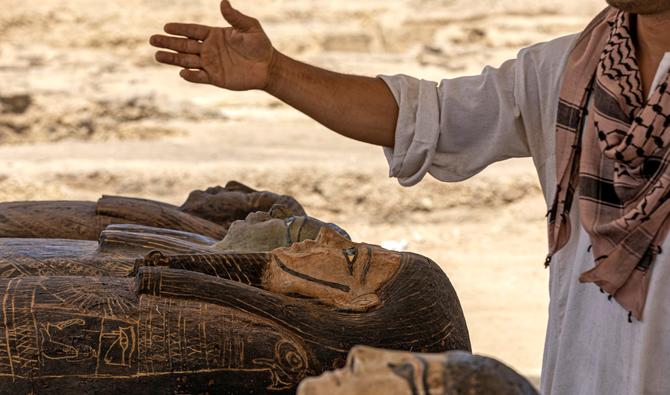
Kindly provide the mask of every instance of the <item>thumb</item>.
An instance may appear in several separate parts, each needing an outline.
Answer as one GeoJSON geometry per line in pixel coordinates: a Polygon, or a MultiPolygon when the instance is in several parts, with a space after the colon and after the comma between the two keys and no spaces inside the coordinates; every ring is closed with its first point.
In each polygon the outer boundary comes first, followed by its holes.
{"type": "Polygon", "coordinates": [[[260,23],[256,19],[243,14],[237,10],[233,8],[228,0],[222,0],[220,6],[222,15],[225,20],[233,27],[239,30],[244,31],[248,31],[255,28],[260,28],[260,23]]]}

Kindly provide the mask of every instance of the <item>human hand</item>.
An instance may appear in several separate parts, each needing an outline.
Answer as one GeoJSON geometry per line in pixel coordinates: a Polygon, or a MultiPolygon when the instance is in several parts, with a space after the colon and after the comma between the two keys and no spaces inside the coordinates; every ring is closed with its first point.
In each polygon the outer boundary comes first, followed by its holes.
{"type": "Polygon", "coordinates": [[[223,17],[231,26],[221,28],[195,24],[175,23],[166,23],[164,31],[173,36],[155,35],[150,38],[151,45],[159,48],[171,50],[176,52],[157,51],[155,57],[158,62],[183,67],[179,75],[189,82],[209,84],[231,90],[239,91],[255,89],[263,89],[268,85],[270,68],[275,52],[270,40],[263,30],[259,21],[243,14],[232,7],[228,0],[222,0],[220,6],[223,17]]]}

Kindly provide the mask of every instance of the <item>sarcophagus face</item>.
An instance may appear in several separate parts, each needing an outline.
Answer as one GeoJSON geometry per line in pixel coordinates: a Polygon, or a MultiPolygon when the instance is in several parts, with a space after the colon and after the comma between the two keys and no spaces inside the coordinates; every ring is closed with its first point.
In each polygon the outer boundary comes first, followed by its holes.
{"type": "Polygon", "coordinates": [[[492,358],[476,355],[462,351],[453,351],[435,354],[428,354],[394,351],[357,346],[349,353],[345,367],[314,378],[308,378],[301,383],[298,390],[298,395],[373,395],[377,394],[396,395],[413,395],[418,394],[451,395],[467,394],[480,395],[538,395],[537,391],[526,379],[504,364],[492,358]]]}

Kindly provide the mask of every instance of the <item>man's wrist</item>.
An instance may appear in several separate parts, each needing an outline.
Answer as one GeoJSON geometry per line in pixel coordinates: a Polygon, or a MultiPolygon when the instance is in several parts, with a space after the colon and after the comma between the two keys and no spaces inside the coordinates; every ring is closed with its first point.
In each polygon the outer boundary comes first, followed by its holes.
{"type": "Polygon", "coordinates": [[[282,55],[280,52],[273,48],[272,51],[272,55],[270,58],[270,62],[268,65],[268,71],[267,80],[265,81],[265,85],[260,89],[272,95],[274,95],[276,88],[278,79],[279,80],[281,72],[280,70],[281,66],[280,64],[282,55]]]}
{"type": "Polygon", "coordinates": [[[264,91],[274,96],[278,95],[283,76],[285,75],[286,65],[288,58],[284,55],[275,49],[273,49],[271,60],[268,66],[268,75],[266,85],[261,89],[264,91]]]}

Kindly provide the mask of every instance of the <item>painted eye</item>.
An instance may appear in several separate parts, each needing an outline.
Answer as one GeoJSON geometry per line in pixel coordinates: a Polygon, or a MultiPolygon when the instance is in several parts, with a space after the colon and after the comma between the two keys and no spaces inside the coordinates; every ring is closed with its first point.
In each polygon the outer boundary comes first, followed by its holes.
{"type": "Polygon", "coordinates": [[[354,264],[357,258],[358,252],[358,248],[354,247],[343,249],[343,253],[347,261],[348,270],[350,275],[353,275],[354,264]]]}

